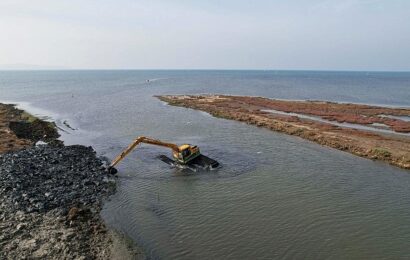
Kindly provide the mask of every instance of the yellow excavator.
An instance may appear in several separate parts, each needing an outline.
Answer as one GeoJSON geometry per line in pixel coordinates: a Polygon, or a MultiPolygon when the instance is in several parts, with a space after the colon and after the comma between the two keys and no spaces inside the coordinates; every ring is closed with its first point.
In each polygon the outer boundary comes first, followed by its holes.
{"type": "Polygon", "coordinates": [[[172,149],[173,160],[164,155],[160,155],[159,158],[164,162],[170,165],[175,166],[181,168],[187,168],[195,171],[200,168],[201,169],[213,169],[219,166],[218,162],[200,153],[199,147],[188,144],[184,144],[180,146],[172,143],[165,142],[147,137],[143,136],[139,136],[124,150],[114,159],[108,168],[108,171],[112,174],[118,173],[115,166],[121,161],[141,143],[144,143],[159,146],[166,147],[172,149]]]}

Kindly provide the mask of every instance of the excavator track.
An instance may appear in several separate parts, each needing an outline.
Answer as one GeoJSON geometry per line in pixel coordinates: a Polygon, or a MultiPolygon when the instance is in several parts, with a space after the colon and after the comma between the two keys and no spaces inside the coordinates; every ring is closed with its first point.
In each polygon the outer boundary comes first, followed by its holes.
{"type": "Polygon", "coordinates": [[[215,169],[219,167],[219,162],[201,154],[194,159],[192,160],[188,163],[184,165],[179,163],[164,155],[162,155],[158,156],[159,159],[169,165],[174,166],[180,168],[187,168],[192,170],[195,171],[199,169],[207,170],[211,170],[215,169]]]}

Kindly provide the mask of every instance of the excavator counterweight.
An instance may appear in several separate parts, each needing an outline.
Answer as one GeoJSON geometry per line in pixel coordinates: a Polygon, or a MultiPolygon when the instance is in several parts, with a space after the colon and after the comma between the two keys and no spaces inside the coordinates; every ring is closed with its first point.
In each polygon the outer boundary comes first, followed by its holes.
{"type": "Polygon", "coordinates": [[[160,155],[159,159],[167,164],[181,168],[187,168],[195,171],[198,169],[213,169],[219,166],[218,162],[200,153],[199,147],[188,144],[184,144],[180,146],[175,144],[161,141],[143,136],[137,138],[124,150],[114,159],[108,169],[110,173],[114,174],[118,171],[114,167],[139,145],[137,144],[144,143],[159,146],[166,147],[172,149],[173,160],[164,155],[160,155]]]}

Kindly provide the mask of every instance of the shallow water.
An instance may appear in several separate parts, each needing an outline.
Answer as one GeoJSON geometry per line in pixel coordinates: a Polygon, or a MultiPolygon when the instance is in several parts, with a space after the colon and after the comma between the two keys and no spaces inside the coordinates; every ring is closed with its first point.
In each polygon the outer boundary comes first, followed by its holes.
{"type": "MultiPolygon", "coordinates": [[[[270,109],[263,109],[262,111],[280,115],[295,116],[301,118],[324,123],[341,127],[370,131],[375,132],[385,133],[389,134],[406,136],[410,136],[410,134],[408,133],[402,133],[392,130],[391,131],[389,126],[384,124],[378,123],[374,123],[367,125],[348,123],[345,122],[341,123],[334,121],[324,119],[319,116],[314,116],[297,113],[290,112],[286,112],[270,109]]],[[[404,117],[394,117],[399,119],[404,117]]]]}
{"type": "Polygon", "coordinates": [[[83,143],[93,145],[101,155],[112,158],[139,134],[179,143],[192,143],[200,146],[203,153],[221,162],[222,168],[216,171],[197,174],[188,174],[177,171],[156,159],[156,155],[169,152],[160,148],[143,145],[119,165],[119,191],[105,205],[103,216],[110,225],[124,232],[142,246],[151,258],[208,259],[237,259],[306,258],[315,259],[410,258],[410,222],[410,172],[386,164],[357,157],[294,137],[272,132],[237,122],[214,118],[200,111],[168,106],[151,96],[162,94],[176,94],[221,93],[265,96],[273,98],[323,100],[402,106],[410,106],[410,73],[387,73],[222,71],[68,71],[64,72],[0,72],[0,100],[31,102],[27,107],[45,109],[62,127],[65,120],[76,130],[67,129],[64,138],[69,143],[83,143]]]}

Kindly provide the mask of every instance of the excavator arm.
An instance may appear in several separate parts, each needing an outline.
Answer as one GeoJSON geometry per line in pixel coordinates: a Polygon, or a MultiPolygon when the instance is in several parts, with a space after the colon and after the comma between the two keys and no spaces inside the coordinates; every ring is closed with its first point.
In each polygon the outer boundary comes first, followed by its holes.
{"type": "Polygon", "coordinates": [[[175,144],[162,141],[142,136],[137,138],[125,149],[114,159],[108,168],[108,172],[112,174],[118,173],[114,167],[120,162],[141,143],[143,143],[165,147],[169,148],[173,150],[173,154],[174,160],[170,159],[163,155],[161,160],[166,163],[174,166],[176,165],[188,165],[188,163],[191,168],[195,168],[199,167],[205,169],[213,169],[219,166],[218,162],[208,157],[201,154],[198,147],[189,145],[188,144],[182,145],[180,147],[175,144]]]}
{"type": "Polygon", "coordinates": [[[145,143],[159,146],[171,148],[174,152],[179,152],[179,148],[176,144],[164,142],[159,140],[154,139],[142,136],[136,138],[133,142],[114,159],[109,167],[109,171],[113,171],[115,166],[122,160],[132,151],[134,150],[137,145],[141,143],[145,143]]]}

